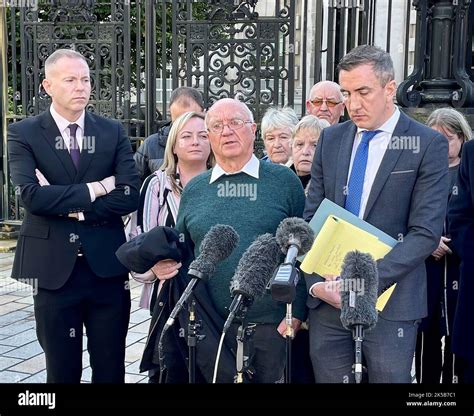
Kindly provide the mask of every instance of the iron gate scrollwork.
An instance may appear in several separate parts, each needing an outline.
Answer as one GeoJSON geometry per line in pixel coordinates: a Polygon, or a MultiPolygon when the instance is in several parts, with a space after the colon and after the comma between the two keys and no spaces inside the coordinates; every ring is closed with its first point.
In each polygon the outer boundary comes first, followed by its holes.
{"type": "Polygon", "coordinates": [[[185,84],[201,90],[208,106],[220,98],[229,97],[237,98],[246,103],[253,113],[256,121],[260,121],[266,109],[271,106],[294,105],[294,1],[276,1],[274,16],[260,16],[256,10],[258,0],[246,1],[231,1],[227,0],[209,1],[204,11],[204,18],[194,19],[193,10],[198,3],[189,0],[174,2],[173,23],[173,50],[180,52],[173,54],[172,73],[173,87],[185,84]]]}

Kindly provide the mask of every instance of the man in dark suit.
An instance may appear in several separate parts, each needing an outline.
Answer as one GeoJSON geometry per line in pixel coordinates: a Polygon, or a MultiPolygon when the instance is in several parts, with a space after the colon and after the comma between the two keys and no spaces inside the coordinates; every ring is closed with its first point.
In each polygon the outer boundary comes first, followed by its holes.
{"type": "MultiPolygon", "coordinates": [[[[440,240],[448,195],[448,144],[445,137],[402,114],[393,103],[396,87],[392,60],[389,54],[374,46],[362,45],[349,52],[339,63],[339,83],[351,121],[324,129],[319,140],[312,168],[312,177],[304,213],[305,219],[310,220],[324,198],[332,200],[398,240],[398,244],[382,259],[377,262],[379,277],[379,293],[396,281],[397,286],[378,320],[376,327],[366,333],[363,351],[368,371],[368,382],[411,382],[410,372],[415,348],[418,320],[427,314],[425,259],[436,249],[440,240]]],[[[340,296],[337,282],[329,282],[330,276],[324,278],[307,276],[311,355],[316,382],[354,382],[352,371],[354,345],[350,331],[343,329],[340,320],[340,296]]]]}
{"type": "Polygon", "coordinates": [[[474,380],[474,327],[473,323],[474,311],[474,281],[473,277],[474,271],[474,260],[473,256],[474,250],[474,194],[473,190],[474,176],[474,141],[470,140],[463,145],[461,161],[457,179],[449,204],[448,213],[449,232],[454,249],[461,259],[459,289],[452,333],[452,347],[459,371],[459,382],[473,384],[474,380]]]}
{"type": "Polygon", "coordinates": [[[25,215],[21,228],[11,277],[36,282],[39,292],[33,297],[38,339],[46,355],[47,381],[58,383],[79,383],[81,379],[83,324],[86,328],[93,382],[124,383],[125,340],[129,321],[130,297],[126,270],[116,258],[115,251],[125,240],[122,217],[136,209],[138,203],[139,183],[130,144],[119,122],[107,119],[85,111],[91,91],[89,68],[85,58],[75,51],[59,49],[45,61],[45,78],[43,86],[52,99],[51,107],[41,114],[11,125],[8,134],[9,160],[12,180],[25,208],[25,215]]]}

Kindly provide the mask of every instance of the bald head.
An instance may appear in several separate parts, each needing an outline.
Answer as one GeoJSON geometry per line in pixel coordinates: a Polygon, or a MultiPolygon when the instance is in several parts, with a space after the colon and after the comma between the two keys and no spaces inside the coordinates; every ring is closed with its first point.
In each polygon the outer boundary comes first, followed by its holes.
{"type": "Polygon", "coordinates": [[[209,118],[215,114],[218,114],[222,109],[235,108],[241,113],[241,115],[245,116],[245,119],[253,122],[253,115],[249,108],[244,103],[239,100],[231,98],[222,98],[215,102],[209,109],[206,114],[206,123],[208,122],[209,118]]]}
{"type": "Polygon", "coordinates": [[[327,120],[332,125],[337,124],[344,111],[344,106],[343,97],[339,85],[332,81],[320,81],[313,86],[310,91],[308,100],[306,102],[306,108],[308,113],[314,115],[319,118],[327,120]]]}
{"type": "Polygon", "coordinates": [[[249,108],[242,102],[238,100],[230,98],[224,98],[215,102],[210,108],[206,114],[206,126],[209,132],[209,139],[216,161],[226,172],[230,173],[240,170],[251,157],[253,153],[253,147],[255,136],[256,126],[253,120],[253,116],[249,108]]]}

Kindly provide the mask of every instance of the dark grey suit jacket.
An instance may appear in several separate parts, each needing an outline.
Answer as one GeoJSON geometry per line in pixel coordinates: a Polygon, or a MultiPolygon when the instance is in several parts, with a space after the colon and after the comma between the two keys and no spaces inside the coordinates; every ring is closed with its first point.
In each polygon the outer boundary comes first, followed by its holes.
{"type": "MultiPolygon", "coordinates": [[[[402,113],[391,138],[401,138],[400,143],[407,143],[407,136],[418,145],[410,149],[394,146],[387,148],[372,187],[364,215],[365,220],[400,241],[384,259],[378,260],[379,284],[379,293],[393,282],[399,283],[381,314],[387,320],[413,320],[422,318],[427,315],[426,275],[424,261],[438,246],[441,235],[446,212],[449,187],[448,180],[448,143],[445,137],[433,130],[413,120],[402,113]]],[[[351,120],[322,130],[312,168],[312,177],[303,217],[309,221],[325,197],[340,205],[344,206],[346,185],[353,144],[357,128],[351,120]]],[[[307,304],[309,308],[316,308],[322,301],[309,296],[307,304]]],[[[308,288],[322,279],[315,276],[306,276],[308,288]]]]}

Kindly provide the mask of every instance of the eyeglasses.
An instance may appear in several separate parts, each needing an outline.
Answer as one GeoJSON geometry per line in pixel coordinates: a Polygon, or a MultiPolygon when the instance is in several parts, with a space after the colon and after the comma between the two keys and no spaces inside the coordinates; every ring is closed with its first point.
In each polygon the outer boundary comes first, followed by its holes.
{"type": "Polygon", "coordinates": [[[327,107],[332,108],[341,103],[343,101],[339,101],[324,99],[315,99],[313,100],[309,100],[315,107],[319,107],[322,106],[323,103],[326,102],[327,107]]]}
{"type": "Polygon", "coordinates": [[[228,123],[224,123],[220,121],[215,122],[210,125],[209,126],[208,131],[209,131],[215,134],[220,134],[223,130],[225,125],[227,125],[230,129],[235,130],[241,129],[244,125],[245,124],[251,124],[254,122],[250,121],[246,121],[239,119],[231,119],[228,123]]]}

